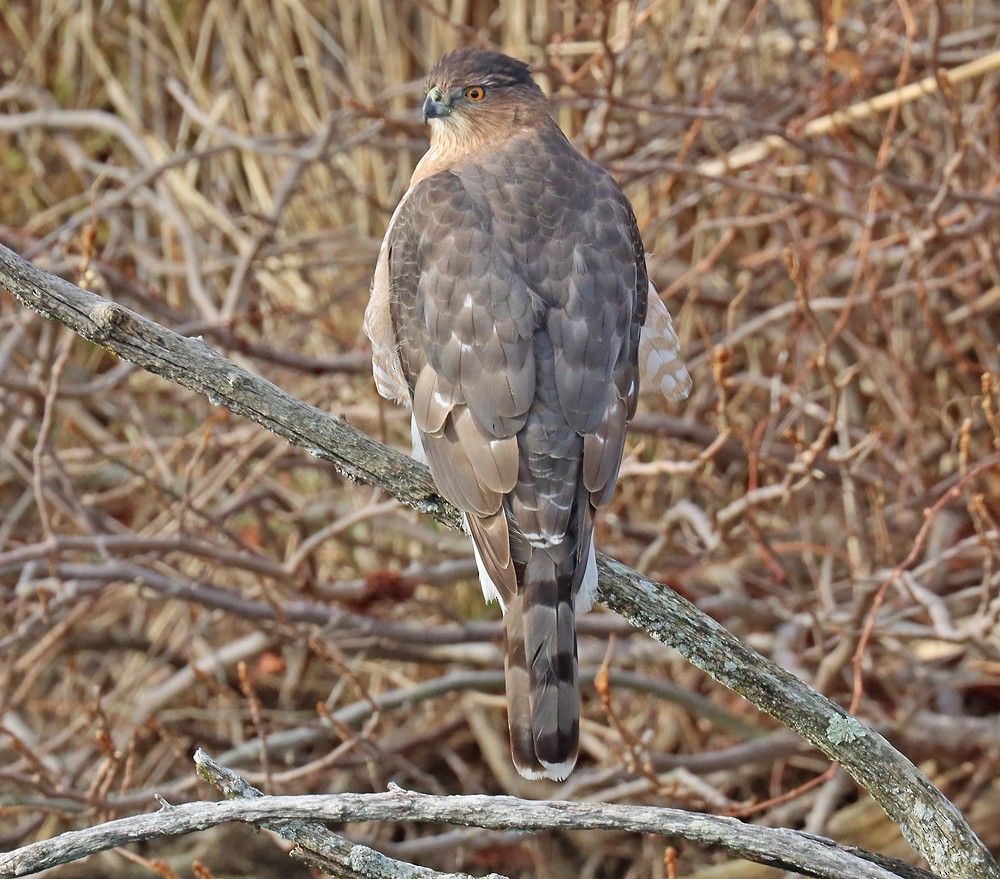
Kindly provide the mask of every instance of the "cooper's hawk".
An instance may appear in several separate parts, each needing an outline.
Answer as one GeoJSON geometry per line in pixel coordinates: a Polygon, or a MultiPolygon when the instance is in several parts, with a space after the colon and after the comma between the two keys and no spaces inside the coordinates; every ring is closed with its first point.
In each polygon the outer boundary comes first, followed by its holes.
{"type": "Polygon", "coordinates": [[[524,777],[564,779],[576,761],[579,725],[575,612],[589,609],[598,583],[592,536],[596,511],[613,493],[640,382],[673,398],[685,397],[690,385],[667,310],[649,284],[642,243],[630,203],[609,173],[577,152],[551,118],[548,102],[523,63],[499,53],[462,49],[445,55],[429,73],[422,116],[431,124],[430,144],[391,220],[377,262],[364,328],[373,344],[373,371],[381,395],[412,406],[414,452],[426,460],[441,494],[465,512],[485,597],[498,599],[505,615],[508,716],[514,764],[524,777]]]}

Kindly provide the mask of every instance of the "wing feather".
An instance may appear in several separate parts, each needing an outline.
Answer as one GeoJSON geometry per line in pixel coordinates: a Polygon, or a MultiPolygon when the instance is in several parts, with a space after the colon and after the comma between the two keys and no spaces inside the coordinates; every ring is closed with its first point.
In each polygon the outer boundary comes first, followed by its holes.
{"type": "Polygon", "coordinates": [[[425,364],[420,370],[413,389],[413,417],[418,428],[423,432],[429,434],[438,434],[443,430],[446,419],[452,411],[456,402],[455,389],[443,376],[432,368],[429,364],[425,364]]]}
{"type": "Polygon", "coordinates": [[[647,316],[642,328],[639,351],[640,389],[645,394],[659,393],[670,400],[681,400],[687,397],[691,390],[692,380],[681,359],[680,352],[680,342],[674,329],[670,313],[650,282],[647,316]]]}
{"type": "MultiPolygon", "coordinates": [[[[453,413],[447,420],[440,434],[426,434],[421,430],[421,442],[435,482],[442,495],[461,509],[481,517],[490,516],[499,511],[503,500],[503,493],[488,486],[477,471],[476,459],[481,460],[488,455],[489,441],[480,435],[481,443],[470,447],[468,443],[460,442],[453,413]]],[[[466,411],[459,407],[457,412],[466,411]]]]}
{"type": "Polygon", "coordinates": [[[484,594],[488,600],[495,598],[499,601],[503,610],[507,610],[517,592],[516,573],[511,558],[509,525],[503,512],[487,517],[466,516],[466,521],[476,552],[484,594]]]}
{"type": "Polygon", "coordinates": [[[516,436],[495,438],[483,433],[467,407],[457,407],[452,416],[454,422],[456,441],[462,448],[469,459],[478,481],[487,489],[504,495],[513,489],[518,475],[518,449],[516,436]]]}

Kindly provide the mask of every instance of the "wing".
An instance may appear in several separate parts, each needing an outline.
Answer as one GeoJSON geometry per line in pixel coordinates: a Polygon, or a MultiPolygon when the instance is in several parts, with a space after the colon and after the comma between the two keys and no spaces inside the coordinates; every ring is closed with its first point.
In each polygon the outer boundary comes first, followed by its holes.
{"type": "Polygon", "coordinates": [[[411,188],[406,192],[393,213],[381,245],[371,286],[369,302],[365,312],[363,329],[372,344],[372,358],[373,374],[377,389],[381,396],[401,404],[410,404],[410,390],[403,374],[399,356],[399,347],[393,324],[391,302],[392,288],[389,272],[389,257],[393,240],[397,237],[396,225],[400,214],[413,190],[411,182],[411,188]]]}
{"type": "Polygon", "coordinates": [[[502,510],[505,496],[515,488],[519,473],[518,433],[524,426],[535,395],[534,337],[544,314],[537,297],[514,267],[500,237],[494,235],[490,206],[470,194],[456,175],[442,172],[419,183],[399,211],[386,249],[391,320],[400,370],[412,397],[413,421],[435,481],[444,496],[468,513],[468,523],[492,593],[506,607],[518,588],[511,557],[508,521],[502,510]]]}

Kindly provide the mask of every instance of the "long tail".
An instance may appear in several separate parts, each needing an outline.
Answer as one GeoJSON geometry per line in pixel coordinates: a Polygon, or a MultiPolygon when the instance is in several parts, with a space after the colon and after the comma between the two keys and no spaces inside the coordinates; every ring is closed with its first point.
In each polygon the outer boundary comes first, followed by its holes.
{"type": "Polygon", "coordinates": [[[580,706],[575,618],[575,596],[589,559],[585,549],[581,559],[577,541],[566,539],[560,544],[548,547],[525,547],[527,558],[516,594],[508,604],[505,615],[505,670],[509,728],[513,761],[519,773],[526,778],[565,779],[575,765],[578,750],[580,706]]]}

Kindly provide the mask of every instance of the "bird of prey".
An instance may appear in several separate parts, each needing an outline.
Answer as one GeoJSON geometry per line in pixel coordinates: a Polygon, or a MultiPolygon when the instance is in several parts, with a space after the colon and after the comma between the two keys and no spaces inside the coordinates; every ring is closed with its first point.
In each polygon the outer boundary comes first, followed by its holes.
{"type": "Polygon", "coordinates": [[[622,458],[627,426],[635,411],[640,382],[677,400],[691,387],[668,312],[649,284],[642,241],[630,203],[612,176],[573,147],[551,116],[548,102],[524,63],[497,52],[461,49],[445,55],[428,74],[422,116],[430,125],[430,144],[390,221],[376,265],[364,328],[373,345],[373,370],[379,394],[411,407],[414,455],[425,460],[442,495],[464,511],[485,596],[500,602],[505,618],[505,673],[512,757],[519,773],[527,778],[565,779],[577,760],[579,723],[575,613],[589,610],[598,583],[593,538],[595,512],[611,498],[622,458]]]}

